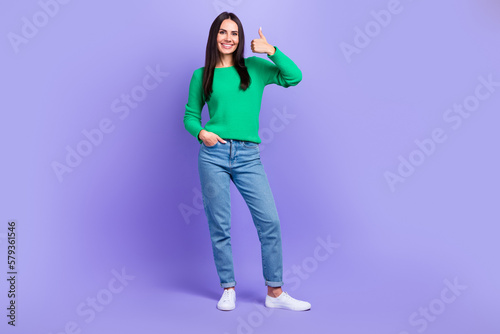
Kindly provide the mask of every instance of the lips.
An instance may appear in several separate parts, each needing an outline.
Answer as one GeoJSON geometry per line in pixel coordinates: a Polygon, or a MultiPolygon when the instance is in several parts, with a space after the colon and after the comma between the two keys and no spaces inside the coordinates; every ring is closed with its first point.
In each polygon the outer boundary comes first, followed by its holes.
{"type": "Polygon", "coordinates": [[[233,47],[235,45],[233,44],[229,44],[221,43],[222,47],[226,49],[229,49],[233,47]]]}

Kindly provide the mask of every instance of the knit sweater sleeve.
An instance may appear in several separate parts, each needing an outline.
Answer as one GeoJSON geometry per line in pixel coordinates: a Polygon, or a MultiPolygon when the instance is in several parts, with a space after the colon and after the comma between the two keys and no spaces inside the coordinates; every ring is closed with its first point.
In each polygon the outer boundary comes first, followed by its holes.
{"type": "Polygon", "coordinates": [[[203,70],[202,68],[195,71],[194,72],[191,78],[189,89],[188,101],[185,107],[184,121],[184,125],[187,131],[196,138],[201,143],[202,141],[198,137],[199,132],[204,128],[201,125],[201,115],[204,104],[205,106],[205,102],[202,85],[203,70]]]}
{"type": "Polygon", "coordinates": [[[272,56],[268,55],[266,56],[273,62],[267,61],[262,61],[261,64],[265,81],[265,85],[272,84],[276,84],[282,86],[286,88],[290,86],[294,86],[298,84],[302,79],[302,72],[295,63],[278,48],[279,47],[274,46],[276,51],[272,56]]]}

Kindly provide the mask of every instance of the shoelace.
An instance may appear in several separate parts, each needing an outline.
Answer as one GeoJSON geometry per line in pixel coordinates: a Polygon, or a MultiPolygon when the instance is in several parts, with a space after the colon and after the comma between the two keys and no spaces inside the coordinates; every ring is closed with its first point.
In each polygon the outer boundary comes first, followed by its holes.
{"type": "Polygon", "coordinates": [[[289,296],[287,292],[283,291],[281,295],[277,297],[273,297],[276,298],[278,298],[279,297],[283,299],[289,299],[292,297],[290,296],[289,296]]]}
{"type": "Polygon", "coordinates": [[[293,302],[298,301],[295,298],[291,297],[288,293],[284,291],[283,293],[283,297],[282,298],[286,299],[293,302]]]}
{"type": "Polygon", "coordinates": [[[229,290],[225,290],[223,294],[223,301],[230,301],[230,297],[229,293],[230,294],[229,290]]]}

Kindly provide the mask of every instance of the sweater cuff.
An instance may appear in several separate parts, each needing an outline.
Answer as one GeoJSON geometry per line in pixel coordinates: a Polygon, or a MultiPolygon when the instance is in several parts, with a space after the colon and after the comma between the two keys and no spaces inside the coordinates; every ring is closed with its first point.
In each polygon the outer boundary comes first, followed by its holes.
{"type": "Polygon", "coordinates": [[[201,131],[202,130],[205,128],[201,127],[199,131],[196,133],[195,138],[199,141],[200,145],[203,141],[201,139],[200,140],[198,136],[201,131]]]}

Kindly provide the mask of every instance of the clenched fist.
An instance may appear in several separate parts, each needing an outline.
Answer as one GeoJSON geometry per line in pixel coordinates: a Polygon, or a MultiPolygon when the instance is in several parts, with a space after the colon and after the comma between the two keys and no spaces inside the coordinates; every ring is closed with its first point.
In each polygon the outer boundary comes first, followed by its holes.
{"type": "Polygon", "coordinates": [[[271,56],[274,55],[275,51],[276,51],[274,47],[268,43],[262,32],[262,28],[260,26],[259,30],[259,34],[260,38],[252,40],[251,43],[251,50],[255,53],[266,53],[271,56]]]}

